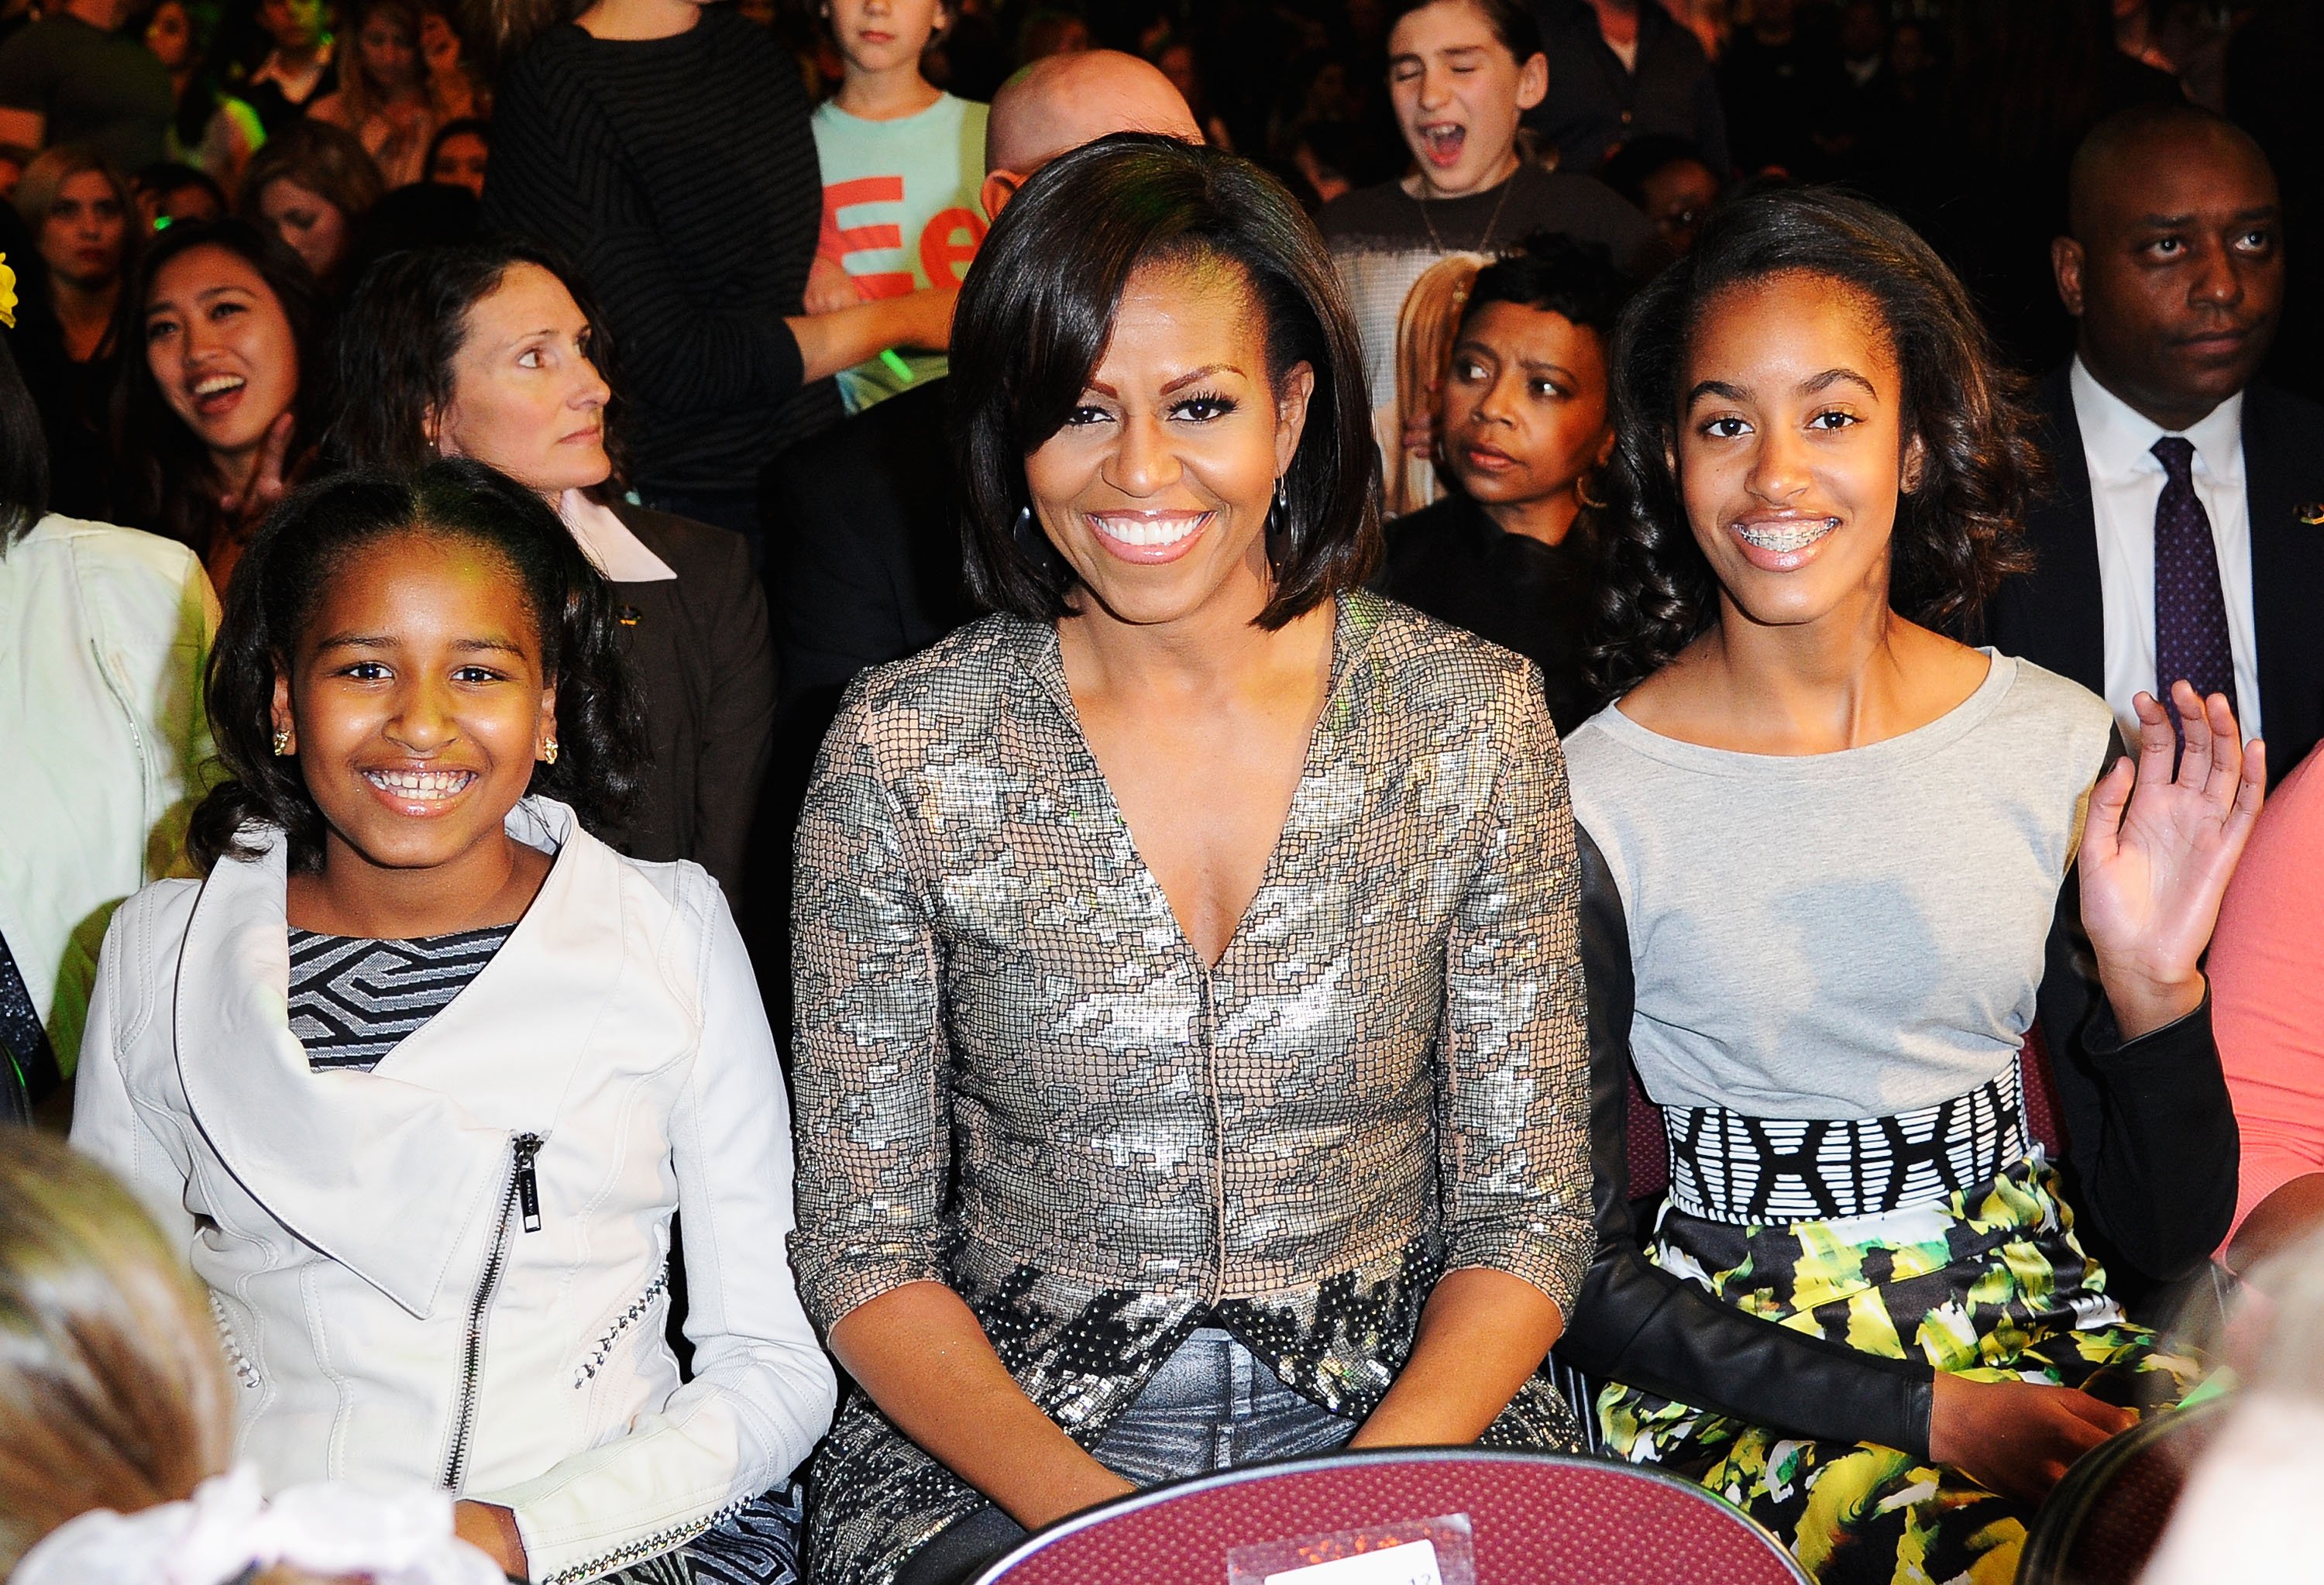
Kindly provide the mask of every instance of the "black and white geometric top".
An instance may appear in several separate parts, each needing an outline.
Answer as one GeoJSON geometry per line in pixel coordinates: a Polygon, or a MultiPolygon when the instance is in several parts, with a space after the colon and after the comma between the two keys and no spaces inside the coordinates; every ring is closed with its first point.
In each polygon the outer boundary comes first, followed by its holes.
{"type": "Polygon", "coordinates": [[[311,1070],[369,1072],[407,1037],[422,1027],[473,981],[515,928],[506,926],[401,941],[356,938],[290,929],[290,1014],[291,1033],[306,1046],[311,1070]]]}

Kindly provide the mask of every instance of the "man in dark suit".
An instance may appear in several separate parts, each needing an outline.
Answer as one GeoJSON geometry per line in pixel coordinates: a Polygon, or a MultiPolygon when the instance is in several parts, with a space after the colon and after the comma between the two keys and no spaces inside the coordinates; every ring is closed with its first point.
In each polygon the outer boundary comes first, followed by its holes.
{"type": "Polygon", "coordinates": [[[2278,186],[2257,144],[2223,118],[2183,103],[2126,110],[2098,124],[2076,154],[2070,184],[2070,235],[2053,242],[2053,272],[2065,309],[2078,320],[2076,357],[2043,386],[2042,441],[2052,473],[2048,494],[2028,519],[2037,568],[2001,589],[1985,613],[1989,641],[2103,693],[2135,742],[2134,696],[2185,677],[2201,691],[2229,693],[2247,736],[2265,736],[2270,780],[2280,779],[2324,734],[2324,408],[2252,381],[2281,318],[2285,273],[2278,186]]]}

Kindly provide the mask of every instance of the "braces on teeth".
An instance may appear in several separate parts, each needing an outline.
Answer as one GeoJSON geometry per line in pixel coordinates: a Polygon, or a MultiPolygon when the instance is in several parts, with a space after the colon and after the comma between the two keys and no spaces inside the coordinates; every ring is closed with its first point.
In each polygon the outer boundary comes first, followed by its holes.
{"type": "Polygon", "coordinates": [[[1754,547],[1779,553],[1785,553],[1802,548],[1836,530],[1840,521],[1836,516],[1779,529],[1738,528],[1739,536],[1754,547]]]}

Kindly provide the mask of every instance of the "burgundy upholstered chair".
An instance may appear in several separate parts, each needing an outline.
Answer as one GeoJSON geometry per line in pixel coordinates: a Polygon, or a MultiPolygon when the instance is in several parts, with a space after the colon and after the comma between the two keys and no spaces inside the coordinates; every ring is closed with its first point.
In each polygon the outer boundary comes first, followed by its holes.
{"type": "Polygon", "coordinates": [[[2022,1555],[2015,1585],[2131,1585],[2143,1573],[2177,1504],[2190,1467],[2215,1437],[2229,1406],[2227,1399],[2215,1398],[2193,1407],[2155,1415],[2087,1452],[2070,1469],[2036,1516],[2022,1555]]]}
{"type": "Polygon", "coordinates": [[[982,1575],[979,1585],[1222,1585],[1231,1549],[1459,1514],[1470,1520],[1477,1585],[1804,1585],[1807,1577],[1770,1534],[1699,1486],[1661,1472],[1581,1456],[1423,1449],[1354,1453],[1227,1471],[1152,1488],[1066,1520],[1032,1537],[982,1575]]]}

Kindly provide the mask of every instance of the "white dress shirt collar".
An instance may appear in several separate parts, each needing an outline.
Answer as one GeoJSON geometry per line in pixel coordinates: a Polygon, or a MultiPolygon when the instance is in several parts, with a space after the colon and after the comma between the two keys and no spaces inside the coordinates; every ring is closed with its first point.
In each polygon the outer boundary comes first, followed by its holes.
{"type": "Polygon", "coordinates": [[[611,583],[675,581],[678,575],[636,537],[613,511],[576,489],[565,490],[558,504],[559,514],[589,559],[611,583]]]}
{"type": "Polygon", "coordinates": [[[2138,473],[2163,474],[2163,463],[2151,453],[2155,442],[2168,433],[2182,435],[2193,445],[2195,478],[2219,488],[2241,491],[2244,486],[2240,422],[2242,392],[2227,398],[2195,424],[2182,430],[2166,430],[2102,385],[2077,355],[2070,366],[2070,383],[2088,466],[2110,481],[2125,480],[2138,473]]]}

